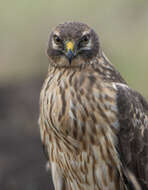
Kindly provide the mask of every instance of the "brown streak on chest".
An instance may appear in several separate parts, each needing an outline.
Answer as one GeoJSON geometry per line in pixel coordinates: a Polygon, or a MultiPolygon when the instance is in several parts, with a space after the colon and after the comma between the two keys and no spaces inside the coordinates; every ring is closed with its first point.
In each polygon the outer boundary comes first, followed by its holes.
{"type": "Polygon", "coordinates": [[[87,185],[91,185],[89,177],[91,177],[93,181],[92,183],[98,183],[98,189],[102,190],[100,184],[104,184],[105,189],[109,189],[109,179],[112,184],[115,177],[116,170],[120,168],[115,165],[119,164],[117,154],[113,147],[114,145],[114,134],[110,133],[112,123],[116,118],[116,113],[107,108],[106,110],[104,103],[108,103],[110,105],[114,105],[115,98],[115,94],[114,90],[108,88],[100,76],[91,70],[78,72],[75,70],[66,70],[62,69],[56,71],[46,83],[43,89],[44,91],[44,98],[41,104],[45,123],[47,123],[46,132],[51,134],[51,145],[50,154],[51,160],[57,162],[66,179],[71,181],[76,179],[78,188],[84,190],[80,184],[84,184],[87,180],[87,185]],[[108,168],[108,178],[104,178],[105,174],[102,168],[103,163],[106,171],[108,168]],[[80,163],[80,158],[84,160],[80,163]],[[82,154],[86,153],[87,157],[82,154]],[[45,105],[45,101],[47,105],[45,105]]]}

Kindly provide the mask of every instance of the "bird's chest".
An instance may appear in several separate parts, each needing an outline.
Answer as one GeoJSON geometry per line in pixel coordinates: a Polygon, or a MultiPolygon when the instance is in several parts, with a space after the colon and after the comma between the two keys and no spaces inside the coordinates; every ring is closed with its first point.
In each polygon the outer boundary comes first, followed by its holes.
{"type": "Polygon", "coordinates": [[[107,190],[112,186],[114,190],[115,185],[112,181],[117,171],[115,164],[119,165],[119,163],[114,145],[115,136],[114,135],[111,128],[117,126],[115,98],[115,94],[114,90],[99,81],[92,77],[82,77],[70,78],[63,78],[59,80],[56,78],[46,81],[41,95],[42,97],[41,107],[42,115],[42,120],[45,124],[48,136],[52,136],[49,151],[50,158],[53,163],[58,161],[58,166],[63,174],[66,175],[67,182],[69,185],[69,189],[76,189],[80,186],[84,189],[97,189],[99,188],[103,190],[103,186],[105,185],[107,190]],[[103,180],[107,180],[104,183],[103,180]]]}
{"type": "Polygon", "coordinates": [[[54,129],[55,127],[57,131],[65,135],[67,134],[68,135],[70,131],[70,126],[71,128],[73,124],[74,126],[74,122],[77,118],[76,117],[76,111],[78,114],[78,110],[76,110],[72,102],[75,101],[76,101],[76,99],[72,94],[72,87],[68,87],[67,81],[63,79],[59,80],[61,81],[53,80],[47,88],[48,88],[44,96],[43,104],[42,104],[44,112],[45,113],[47,113],[47,115],[45,115],[46,118],[49,122],[49,128],[52,132],[53,127],[54,129]]]}
{"type": "Polygon", "coordinates": [[[101,129],[105,130],[108,128],[105,126],[111,126],[116,128],[118,124],[116,117],[117,110],[115,102],[115,94],[114,90],[107,86],[100,80],[94,75],[89,75],[83,74],[74,76],[70,75],[71,76],[61,77],[59,81],[59,75],[53,77],[50,81],[50,78],[46,81],[43,89],[42,100],[41,105],[45,121],[48,121],[48,127],[51,132],[56,132],[66,137],[70,137],[75,140],[83,142],[83,139],[93,143],[96,141],[95,137],[98,138],[97,134],[101,134],[101,129]]]}

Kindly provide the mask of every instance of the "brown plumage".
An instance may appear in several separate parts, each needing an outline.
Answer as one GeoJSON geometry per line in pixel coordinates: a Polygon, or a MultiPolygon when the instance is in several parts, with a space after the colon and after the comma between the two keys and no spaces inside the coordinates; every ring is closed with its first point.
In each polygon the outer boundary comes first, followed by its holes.
{"type": "Polygon", "coordinates": [[[47,51],[48,58],[50,63],[47,76],[42,89],[40,99],[40,117],[39,121],[40,125],[41,138],[49,160],[54,184],[56,190],[124,190],[128,189],[133,190],[148,189],[148,104],[140,94],[129,88],[124,80],[105,56],[101,48],[97,34],[91,28],[84,24],[75,22],[59,24],[53,31],[50,36],[47,51]]]}

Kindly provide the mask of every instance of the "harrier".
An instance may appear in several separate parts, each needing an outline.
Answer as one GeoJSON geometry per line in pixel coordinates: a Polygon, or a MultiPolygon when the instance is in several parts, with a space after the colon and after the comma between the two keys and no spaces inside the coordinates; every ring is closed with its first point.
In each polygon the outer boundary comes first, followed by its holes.
{"type": "Polygon", "coordinates": [[[40,117],[39,119],[41,138],[48,160],[51,165],[51,169],[55,190],[136,190],[144,190],[148,189],[148,104],[144,98],[137,92],[131,88],[127,84],[120,74],[109,61],[103,53],[98,36],[93,29],[85,24],[76,22],[68,22],[59,25],[51,32],[48,44],[47,53],[49,60],[49,64],[48,73],[41,92],[40,99],[40,117]]]}

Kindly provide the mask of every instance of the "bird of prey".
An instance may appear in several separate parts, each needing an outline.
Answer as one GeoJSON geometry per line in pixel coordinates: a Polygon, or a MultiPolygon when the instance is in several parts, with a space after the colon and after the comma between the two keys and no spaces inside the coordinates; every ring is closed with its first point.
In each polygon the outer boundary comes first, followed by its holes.
{"type": "Polygon", "coordinates": [[[50,161],[53,181],[55,190],[144,190],[148,189],[148,104],[141,94],[129,87],[118,71],[114,67],[103,53],[98,36],[92,28],[85,24],[77,22],[67,22],[57,26],[50,34],[47,50],[49,61],[48,73],[40,94],[40,117],[39,119],[41,138],[49,163],[50,161]]]}

